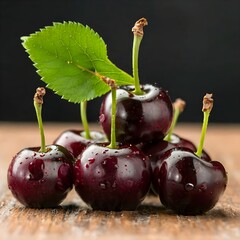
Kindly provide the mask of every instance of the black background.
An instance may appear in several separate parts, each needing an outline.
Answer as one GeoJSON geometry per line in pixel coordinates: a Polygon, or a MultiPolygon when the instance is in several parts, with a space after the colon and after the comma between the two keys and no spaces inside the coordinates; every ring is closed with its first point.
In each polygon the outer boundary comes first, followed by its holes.
{"type": "MultiPolygon", "coordinates": [[[[156,84],[168,90],[172,100],[178,97],[185,99],[187,103],[186,109],[179,120],[190,122],[202,122],[202,96],[208,91],[214,94],[215,105],[209,121],[213,122],[240,122],[240,110],[239,106],[240,98],[239,92],[240,82],[240,0],[199,0],[140,0],[136,1],[126,0],[121,1],[99,0],[60,0],[56,1],[12,0],[0,0],[0,117],[0,121],[36,121],[32,100],[36,87],[45,85],[37,74],[21,44],[20,37],[28,35],[53,22],[76,21],[89,26],[101,35],[108,46],[108,54],[111,61],[124,70],[131,74],[131,64],[132,36],[131,29],[136,20],[142,17],[146,17],[149,23],[145,30],[145,35],[140,48],[139,71],[141,83],[149,83],[156,84]]],[[[67,103],[48,89],[42,114],[45,121],[80,121],[78,104],[67,103]]],[[[98,121],[98,109],[102,99],[98,98],[88,103],[88,115],[89,121],[98,121]]]]}

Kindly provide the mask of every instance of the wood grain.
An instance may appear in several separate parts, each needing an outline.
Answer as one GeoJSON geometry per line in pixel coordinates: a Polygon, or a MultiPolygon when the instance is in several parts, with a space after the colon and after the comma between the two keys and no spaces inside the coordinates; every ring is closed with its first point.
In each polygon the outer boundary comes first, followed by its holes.
{"type": "MultiPolygon", "coordinates": [[[[177,215],[163,207],[157,197],[148,196],[143,203],[136,211],[113,212],[93,211],[87,208],[85,205],[73,190],[69,195],[62,205],[54,209],[33,209],[25,208],[14,199],[7,187],[6,180],[6,176],[7,168],[12,158],[17,152],[26,147],[39,145],[38,129],[36,125],[31,123],[0,123],[0,144],[1,142],[0,160],[0,240],[22,239],[26,240],[31,239],[37,240],[48,239],[56,239],[60,240],[65,239],[112,239],[116,240],[121,239],[167,239],[183,239],[190,238],[194,240],[207,239],[240,239],[240,161],[239,157],[240,151],[240,125],[209,125],[205,147],[214,159],[222,162],[227,170],[229,179],[228,185],[226,191],[215,208],[203,215],[197,216],[185,216],[177,215]]],[[[68,129],[79,128],[78,124],[69,123],[65,124],[45,123],[46,142],[50,144],[58,135],[62,131],[68,129]]],[[[198,142],[201,126],[192,124],[179,124],[175,132],[197,143],[198,142]]],[[[97,129],[98,125],[93,125],[92,129],[97,129]]]]}

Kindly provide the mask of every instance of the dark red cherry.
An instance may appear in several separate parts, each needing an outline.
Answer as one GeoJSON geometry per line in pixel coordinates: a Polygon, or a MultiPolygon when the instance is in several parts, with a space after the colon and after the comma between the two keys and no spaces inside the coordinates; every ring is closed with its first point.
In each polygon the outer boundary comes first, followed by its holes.
{"type": "Polygon", "coordinates": [[[89,205],[92,209],[99,210],[113,211],[130,210],[135,210],[145,197],[149,189],[151,182],[151,169],[149,160],[137,147],[128,145],[115,149],[111,149],[102,145],[93,144],[87,147],[77,159],[74,170],[74,182],[76,191],[85,203],[89,205]]]}
{"type": "Polygon", "coordinates": [[[66,149],[61,146],[54,145],[46,146],[47,152],[39,152],[39,147],[23,149],[13,158],[9,167],[7,177],[9,189],[10,189],[13,195],[19,202],[28,207],[37,208],[42,208],[55,207],[61,203],[65,198],[70,190],[72,189],[73,181],[72,177],[73,171],[73,157],[66,149]]]}
{"type": "MultiPolygon", "coordinates": [[[[127,86],[117,90],[117,102],[116,125],[116,138],[118,143],[131,143],[136,144],[142,142],[144,143],[150,141],[163,139],[171,125],[173,113],[172,103],[167,92],[160,88],[150,85],[143,85],[142,90],[146,93],[142,95],[136,95],[132,93],[134,86],[127,86]]],[[[100,121],[104,131],[108,138],[110,138],[111,128],[111,107],[112,109],[111,92],[103,100],[100,111],[100,121]]]]}
{"type": "Polygon", "coordinates": [[[95,131],[91,131],[91,135],[92,139],[86,139],[84,135],[84,131],[76,130],[66,130],[58,136],[56,140],[53,143],[64,147],[69,151],[72,153],[75,158],[90,144],[98,142],[102,142],[106,140],[104,134],[100,132],[95,131]]]}
{"type": "Polygon", "coordinates": [[[175,148],[167,151],[163,154],[160,160],[155,166],[153,174],[153,183],[158,189],[160,200],[164,206],[179,214],[188,215],[194,215],[201,214],[208,211],[214,207],[225,190],[227,183],[227,174],[223,165],[219,162],[215,161],[207,162],[198,157],[188,149],[180,148],[175,148]]]}

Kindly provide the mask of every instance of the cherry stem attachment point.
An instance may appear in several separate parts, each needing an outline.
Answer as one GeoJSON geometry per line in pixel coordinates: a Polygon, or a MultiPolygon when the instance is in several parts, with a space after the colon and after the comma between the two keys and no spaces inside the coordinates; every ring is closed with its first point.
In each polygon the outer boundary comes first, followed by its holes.
{"type": "Polygon", "coordinates": [[[81,119],[83,125],[85,136],[83,136],[87,139],[91,139],[91,137],[88,123],[87,116],[86,111],[87,113],[87,101],[82,101],[80,105],[80,109],[81,119]]]}
{"type": "Polygon", "coordinates": [[[186,102],[183,100],[179,98],[177,98],[173,104],[174,114],[172,122],[169,130],[167,135],[165,136],[164,140],[167,141],[171,141],[171,137],[174,130],[180,114],[183,112],[186,105],[186,102]]]}
{"type": "Polygon", "coordinates": [[[34,101],[34,105],[38,122],[39,130],[40,130],[41,142],[41,147],[39,151],[40,152],[46,152],[45,138],[43,126],[42,117],[42,113],[43,97],[46,93],[46,92],[45,88],[41,87],[38,87],[36,90],[36,92],[33,99],[34,101]]]}
{"type": "Polygon", "coordinates": [[[139,48],[144,34],[143,29],[144,26],[148,25],[148,23],[146,19],[144,18],[142,18],[137,21],[132,29],[132,31],[134,35],[132,53],[132,60],[133,76],[135,83],[135,90],[132,92],[137,95],[141,95],[145,93],[141,90],[141,89],[140,85],[138,69],[139,48]]]}
{"type": "Polygon", "coordinates": [[[197,150],[195,154],[199,157],[201,158],[204,144],[206,134],[207,130],[208,122],[210,114],[211,111],[213,107],[213,103],[212,94],[206,94],[203,98],[203,106],[202,110],[204,115],[202,128],[200,140],[197,150]]]}

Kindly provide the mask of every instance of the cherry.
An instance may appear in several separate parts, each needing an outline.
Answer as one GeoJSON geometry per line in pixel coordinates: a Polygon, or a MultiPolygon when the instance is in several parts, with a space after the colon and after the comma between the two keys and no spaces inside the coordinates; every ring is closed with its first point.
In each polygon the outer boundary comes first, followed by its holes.
{"type": "Polygon", "coordinates": [[[107,83],[111,86],[112,92],[111,129],[111,140],[110,144],[93,144],[88,146],[77,159],[74,169],[74,183],[76,191],[85,203],[89,205],[92,209],[99,210],[113,211],[130,210],[135,210],[145,197],[150,187],[151,181],[151,168],[149,159],[135,146],[131,145],[123,145],[119,146],[116,141],[116,127],[115,123],[116,119],[116,87],[114,80],[108,79],[107,83]]]}
{"type": "Polygon", "coordinates": [[[28,207],[37,208],[44,208],[55,207],[61,203],[66,197],[68,193],[72,188],[73,182],[72,178],[73,170],[73,158],[67,150],[61,146],[53,145],[46,146],[47,152],[39,152],[39,147],[26,148],[20,151],[12,160],[8,170],[8,186],[14,196],[19,202],[28,207]]]}
{"type": "Polygon", "coordinates": [[[54,144],[56,144],[60,145],[64,147],[70,152],[72,153],[75,158],[77,158],[79,154],[81,154],[84,149],[90,144],[92,144],[98,142],[102,142],[105,140],[105,136],[103,133],[96,131],[91,131],[91,139],[87,139],[85,136],[85,131],[77,130],[66,130],[58,136],[58,137],[54,142],[54,144]]]}
{"type": "Polygon", "coordinates": [[[67,130],[62,133],[57,137],[53,143],[56,144],[60,145],[64,147],[69,151],[72,153],[75,158],[90,144],[98,142],[103,142],[107,139],[103,133],[96,131],[91,131],[90,133],[87,117],[86,110],[87,112],[87,103],[88,102],[84,101],[80,103],[80,113],[82,122],[84,129],[85,130],[77,130],[73,129],[67,130]]]}
{"type": "MultiPolygon", "coordinates": [[[[197,147],[190,141],[173,133],[173,131],[177,122],[179,116],[181,112],[183,112],[186,102],[179,98],[178,97],[173,104],[174,111],[173,120],[170,128],[168,133],[163,140],[141,144],[139,146],[142,151],[150,158],[152,167],[154,169],[156,163],[161,157],[164,152],[170,149],[177,147],[182,147],[187,148],[195,152],[197,151],[197,147]]],[[[211,159],[209,155],[203,149],[201,156],[201,158],[207,161],[211,161],[211,159]]]]}
{"type": "MultiPolygon", "coordinates": [[[[133,44],[133,76],[135,80],[135,86],[126,86],[117,90],[117,101],[116,124],[116,140],[120,143],[128,143],[137,144],[141,142],[147,142],[155,140],[163,139],[171,125],[173,112],[171,100],[167,92],[161,88],[156,87],[148,84],[140,86],[138,72],[138,53],[140,44],[143,37],[143,27],[148,24],[146,19],[142,18],[136,22],[133,28],[134,37],[133,44]]],[[[111,92],[103,100],[100,111],[100,120],[103,129],[107,137],[110,138],[111,126],[111,110],[112,106],[111,97],[111,92]]]]}
{"type": "Polygon", "coordinates": [[[164,206],[180,214],[187,215],[192,215],[201,214],[208,211],[214,207],[225,190],[227,183],[227,174],[223,166],[220,162],[214,161],[208,162],[203,160],[189,150],[190,149],[179,148],[174,148],[165,152],[161,157],[161,161],[157,162],[153,175],[155,186],[157,185],[160,199],[164,206]]]}
{"type": "Polygon", "coordinates": [[[167,150],[161,155],[155,164],[153,172],[153,187],[157,193],[159,193],[160,200],[164,206],[178,213],[186,215],[194,215],[203,213],[214,207],[225,190],[227,183],[227,174],[223,165],[216,161],[206,161],[201,158],[202,154],[203,145],[206,133],[209,116],[213,106],[212,94],[206,94],[203,99],[203,109],[204,117],[201,137],[199,145],[196,153],[192,152],[189,148],[182,148],[178,147],[167,150]]]}
{"type": "Polygon", "coordinates": [[[74,182],[75,188],[81,199],[95,210],[115,211],[128,210],[135,210],[145,197],[149,189],[151,181],[151,169],[149,160],[137,147],[129,145],[112,149],[107,147],[102,144],[92,144],[84,150],[81,156],[77,159],[74,170],[74,182]]]}
{"type": "MultiPolygon", "coordinates": [[[[163,139],[167,132],[171,124],[172,114],[172,103],[167,93],[163,90],[150,85],[145,85],[141,88],[145,91],[145,95],[136,95],[130,92],[134,89],[133,86],[127,86],[123,89],[117,89],[117,102],[116,125],[116,138],[119,143],[129,143],[136,144],[142,142],[147,142],[159,139],[163,139]]],[[[111,98],[111,94],[108,94],[103,100],[100,111],[100,120],[103,129],[107,137],[110,138],[111,126],[111,109],[112,105],[111,98]]]]}
{"type": "Polygon", "coordinates": [[[38,120],[41,137],[41,147],[34,147],[26,148],[17,153],[10,163],[7,176],[8,186],[14,196],[19,202],[28,207],[39,208],[57,207],[65,198],[70,190],[72,189],[73,181],[72,177],[74,160],[73,157],[63,146],[53,145],[46,146],[42,122],[41,112],[43,100],[43,96],[45,95],[45,88],[37,88],[36,94],[34,96],[34,104],[38,120]]]}

